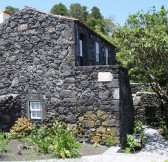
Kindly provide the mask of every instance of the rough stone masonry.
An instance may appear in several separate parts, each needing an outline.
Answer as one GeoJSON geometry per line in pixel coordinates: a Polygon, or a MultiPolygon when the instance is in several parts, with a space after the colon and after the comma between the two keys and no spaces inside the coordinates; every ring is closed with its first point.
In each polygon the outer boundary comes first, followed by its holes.
{"type": "MultiPolygon", "coordinates": [[[[120,137],[120,142],[123,143],[125,135],[131,131],[133,124],[133,112],[132,99],[127,72],[125,69],[117,65],[78,66],[75,66],[76,44],[76,40],[74,24],[77,23],[72,19],[56,16],[29,8],[25,8],[15,14],[6,21],[0,25],[0,95],[14,94],[18,94],[21,102],[20,110],[21,116],[30,118],[29,101],[34,100],[42,101],[42,118],[39,120],[31,120],[37,123],[44,123],[49,124],[54,121],[60,121],[65,122],[72,126],[76,127],[78,131],[78,136],[81,141],[94,142],[103,142],[102,138],[103,134],[116,135],[120,137]],[[105,80],[101,80],[106,73],[109,77],[105,76],[105,80]]],[[[93,33],[91,37],[105,45],[106,41],[102,38],[93,33]]]]}

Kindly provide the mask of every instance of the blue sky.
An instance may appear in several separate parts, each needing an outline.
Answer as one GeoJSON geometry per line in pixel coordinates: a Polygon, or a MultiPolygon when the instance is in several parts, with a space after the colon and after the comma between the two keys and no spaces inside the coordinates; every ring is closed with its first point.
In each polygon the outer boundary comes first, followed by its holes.
{"type": "Polygon", "coordinates": [[[83,5],[87,6],[89,11],[93,6],[97,6],[100,9],[103,16],[108,17],[112,16],[115,22],[119,23],[119,24],[123,25],[129,14],[132,14],[137,12],[138,11],[142,10],[146,11],[152,7],[152,6],[156,6],[156,8],[158,11],[163,4],[167,10],[168,8],[168,0],[112,0],[64,0],[61,1],[57,0],[0,0],[0,9],[4,9],[5,7],[10,5],[21,9],[27,6],[35,8],[39,10],[43,10],[44,11],[49,12],[53,5],[61,2],[67,6],[68,9],[71,3],[79,3],[82,5],[83,5]]]}

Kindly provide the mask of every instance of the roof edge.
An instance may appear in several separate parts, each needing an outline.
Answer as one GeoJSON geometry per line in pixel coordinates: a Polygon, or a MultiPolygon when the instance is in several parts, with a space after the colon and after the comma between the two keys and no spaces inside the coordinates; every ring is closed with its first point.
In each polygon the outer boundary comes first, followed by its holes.
{"type": "Polygon", "coordinates": [[[86,30],[88,30],[93,33],[93,34],[97,36],[101,39],[102,39],[107,43],[111,45],[116,48],[118,48],[116,46],[102,36],[88,26],[84,23],[79,20],[80,19],[75,19],[74,21],[79,24],[86,28],[88,29],[86,30]]]}
{"type": "Polygon", "coordinates": [[[0,10],[0,11],[10,15],[11,17],[12,14],[5,10],[0,10]]]}
{"type": "Polygon", "coordinates": [[[95,31],[93,30],[88,26],[84,23],[78,19],[71,17],[59,15],[55,15],[48,12],[43,12],[45,11],[38,10],[34,8],[26,6],[26,7],[19,11],[26,10],[31,10],[35,11],[49,15],[54,16],[52,17],[56,17],[60,19],[62,18],[63,19],[70,20],[75,22],[79,24],[88,30],[101,39],[102,39],[109,44],[116,48],[117,47],[110,42],[95,31]]]}

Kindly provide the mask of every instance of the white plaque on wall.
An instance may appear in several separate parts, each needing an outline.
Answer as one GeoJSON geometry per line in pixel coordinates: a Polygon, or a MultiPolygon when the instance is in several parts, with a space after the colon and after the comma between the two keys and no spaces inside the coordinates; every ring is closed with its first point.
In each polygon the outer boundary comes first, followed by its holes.
{"type": "Polygon", "coordinates": [[[113,77],[111,72],[99,72],[98,75],[98,81],[104,82],[111,81],[112,81],[113,77]]]}

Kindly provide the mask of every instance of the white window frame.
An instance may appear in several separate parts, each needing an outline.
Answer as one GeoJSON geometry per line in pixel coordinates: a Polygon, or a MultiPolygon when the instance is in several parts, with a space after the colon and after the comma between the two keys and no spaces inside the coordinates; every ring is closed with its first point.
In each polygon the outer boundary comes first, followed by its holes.
{"type": "Polygon", "coordinates": [[[109,59],[108,61],[109,57],[109,51],[107,47],[105,49],[105,62],[107,66],[109,63],[109,59]]]}
{"type": "Polygon", "coordinates": [[[100,62],[100,47],[99,43],[96,42],[95,44],[96,48],[96,62],[100,62]]]}
{"type": "Polygon", "coordinates": [[[80,56],[83,57],[83,42],[80,38],[79,43],[80,56]]]}
{"type": "Polygon", "coordinates": [[[42,119],[42,103],[39,101],[29,101],[29,104],[30,116],[31,119],[42,119]],[[35,108],[33,108],[33,104],[35,104],[36,106],[36,104],[40,105],[38,109],[35,105],[35,108]],[[40,116],[37,116],[37,112],[40,112],[40,116]],[[33,112],[36,112],[36,115],[34,116],[33,117],[33,112]]]}

